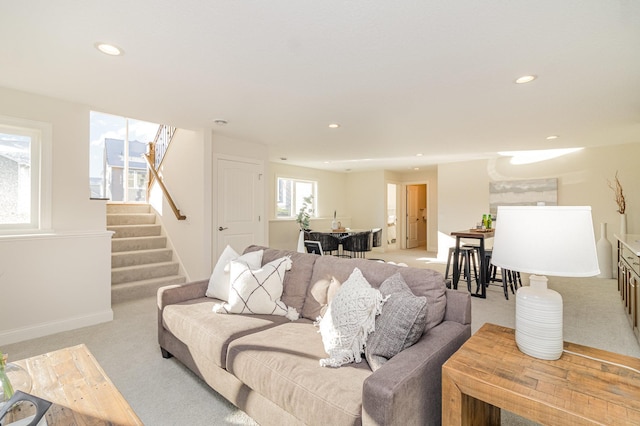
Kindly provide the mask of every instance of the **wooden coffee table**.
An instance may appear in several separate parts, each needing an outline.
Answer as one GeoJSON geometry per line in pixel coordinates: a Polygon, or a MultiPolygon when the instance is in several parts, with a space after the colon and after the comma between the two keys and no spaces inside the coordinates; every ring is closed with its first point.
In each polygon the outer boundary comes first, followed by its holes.
{"type": "Polygon", "coordinates": [[[486,324],[471,337],[442,367],[443,425],[500,425],[500,408],[543,424],[556,425],[640,425],[640,373],[617,365],[621,365],[640,370],[640,359],[565,342],[564,349],[582,356],[565,352],[558,361],[547,361],[534,358],[519,352],[515,342],[515,333],[513,329],[490,324],[486,324]]]}
{"type": "Polygon", "coordinates": [[[86,346],[82,344],[14,362],[27,370],[32,378],[32,388],[29,393],[54,403],[45,415],[49,425],[144,425],[118,390],[113,384],[86,346]]]}

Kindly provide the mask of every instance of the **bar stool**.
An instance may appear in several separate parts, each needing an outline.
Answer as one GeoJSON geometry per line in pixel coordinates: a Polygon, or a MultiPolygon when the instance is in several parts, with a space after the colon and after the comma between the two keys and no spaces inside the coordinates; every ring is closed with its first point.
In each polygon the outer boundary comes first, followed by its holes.
{"type": "Polygon", "coordinates": [[[498,282],[502,285],[504,294],[506,299],[509,299],[508,289],[510,288],[512,294],[515,294],[514,285],[516,289],[522,286],[520,272],[500,268],[491,263],[492,250],[485,250],[485,255],[487,256],[487,260],[486,264],[489,265],[489,270],[487,275],[488,279],[488,285],[490,285],[494,282],[498,282]]]}
{"type": "MultiPolygon", "coordinates": [[[[477,263],[475,255],[475,250],[473,246],[460,246],[458,265],[459,269],[459,276],[463,277],[467,282],[468,291],[471,292],[471,282],[472,278],[471,273],[471,266],[473,266],[473,280],[475,280],[477,285],[479,284],[479,277],[477,269],[477,263]]],[[[445,282],[448,288],[452,288],[452,280],[448,278],[449,276],[449,271],[453,262],[453,258],[455,253],[455,247],[450,247],[449,250],[448,259],[445,271],[445,282]]],[[[453,288],[457,290],[457,284],[453,288]]]]}

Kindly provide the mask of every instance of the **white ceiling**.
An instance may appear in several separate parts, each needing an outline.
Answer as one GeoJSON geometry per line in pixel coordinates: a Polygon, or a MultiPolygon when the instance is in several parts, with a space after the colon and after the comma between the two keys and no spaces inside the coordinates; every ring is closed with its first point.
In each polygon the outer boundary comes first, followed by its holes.
{"type": "Polygon", "coordinates": [[[271,160],[287,157],[289,163],[332,170],[384,168],[398,171],[442,162],[494,156],[497,151],[587,146],[640,142],[640,0],[349,0],[223,0],[121,0],[99,1],[74,0],[0,1],[0,85],[89,105],[92,109],[185,128],[209,128],[228,136],[268,145],[271,160]],[[125,55],[112,58],[98,52],[93,45],[102,40],[123,48],[125,55]],[[524,74],[538,74],[535,82],[518,86],[512,81],[524,74]],[[230,123],[222,128],[212,122],[221,117],[230,123]],[[327,128],[333,121],[342,124],[337,130],[327,128]],[[555,141],[545,140],[548,135],[560,135],[555,141]]]}

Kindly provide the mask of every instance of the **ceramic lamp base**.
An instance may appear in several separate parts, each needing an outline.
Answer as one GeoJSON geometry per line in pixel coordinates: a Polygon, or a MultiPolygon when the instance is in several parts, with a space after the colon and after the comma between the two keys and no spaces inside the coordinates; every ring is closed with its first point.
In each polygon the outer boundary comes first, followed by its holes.
{"type": "Polygon", "coordinates": [[[516,300],[516,342],[519,349],[524,353],[533,357],[546,360],[555,360],[561,357],[563,349],[563,307],[561,294],[547,288],[547,280],[546,276],[530,275],[530,286],[521,288],[517,291],[516,300]]]}

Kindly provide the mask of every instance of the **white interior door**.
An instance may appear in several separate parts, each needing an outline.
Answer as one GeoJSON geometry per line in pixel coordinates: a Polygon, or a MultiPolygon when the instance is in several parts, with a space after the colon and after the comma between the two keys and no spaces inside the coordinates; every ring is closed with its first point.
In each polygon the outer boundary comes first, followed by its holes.
{"type": "Polygon", "coordinates": [[[407,249],[418,247],[419,243],[418,232],[418,226],[420,218],[418,202],[419,202],[419,198],[418,187],[414,185],[407,186],[406,209],[406,216],[407,220],[406,224],[407,230],[407,249]]]}
{"type": "Polygon", "coordinates": [[[217,186],[217,213],[217,222],[214,227],[217,242],[216,246],[217,250],[216,259],[228,244],[240,254],[250,244],[264,244],[264,195],[263,166],[259,164],[225,159],[218,159],[217,186]]]}

